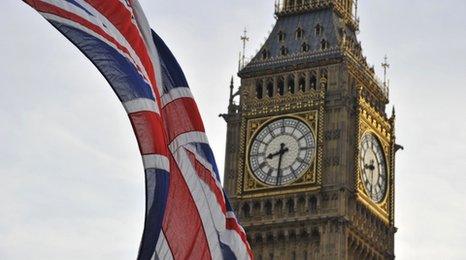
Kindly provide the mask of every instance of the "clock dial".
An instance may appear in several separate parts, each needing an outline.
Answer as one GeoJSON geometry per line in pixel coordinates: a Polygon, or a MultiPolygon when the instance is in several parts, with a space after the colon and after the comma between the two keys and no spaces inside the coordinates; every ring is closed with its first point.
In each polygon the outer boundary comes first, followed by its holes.
{"type": "Polygon", "coordinates": [[[249,161],[250,167],[254,175],[262,182],[268,185],[275,186],[280,186],[289,184],[298,179],[309,169],[315,156],[316,151],[315,136],[308,126],[302,121],[292,118],[283,118],[271,122],[263,127],[255,136],[251,144],[249,151],[249,161]]]}
{"type": "Polygon", "coordinates": [[[374,202],[378,203],[382,202],[385,197],[387,189],[387,173],[385,157],[382,147],[379,141],[374,135],[369,133],[369,134],[364,135],[360,145],[360,159],[361,178],[367,194],[374,202]]]}

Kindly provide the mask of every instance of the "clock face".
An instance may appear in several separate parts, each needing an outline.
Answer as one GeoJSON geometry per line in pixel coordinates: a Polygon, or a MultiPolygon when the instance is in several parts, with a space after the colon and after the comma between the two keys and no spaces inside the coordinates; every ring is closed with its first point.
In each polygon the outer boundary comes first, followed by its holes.
{"type": "Polygon", "coordinates": [[[315,136],[308,126],[302,121],[292,118],[282,118],[271,122],[264,126],[255,136],[251,144],[249,151],[249,163],[252,171],[256,178],[267,185],[278,186],[289,184],[298,179],[308,170],[312,163],[316,152],[315,136]]]}
{"type": "Polygon", "coordinates": [[[374,202],[378,203],[382,202],[385,197],[387,189],[387,173],[385,157],[382,147],[378,139],[372,134],[369,133],[364,135],[360,145],[360,153],[359,158],[360,162],[361,176],[362,181],[367,194],[374,202]]]}

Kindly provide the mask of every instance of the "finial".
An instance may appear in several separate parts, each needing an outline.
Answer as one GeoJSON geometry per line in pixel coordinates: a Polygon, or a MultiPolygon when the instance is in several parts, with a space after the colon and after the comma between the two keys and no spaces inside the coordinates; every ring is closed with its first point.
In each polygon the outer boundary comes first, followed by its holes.
{"type": "Polygon", "coordinates": [[[234,78],[235,77],[231,76],[231,82],[230,87],[233,88],[234,84],[234,78]]]}
{"type": "Polygon", "coordinates": [[[392,109],[392,118],[394,118],[396,114],[395,111],[395,107],[393,104],[392,109]]]}
{"type": "Polygon", "coordinates": [[[233,92],[234,90],[234,80],[232,75],[230,83],[230,96],[229,100],[230,106],[233,102],[234,96],[233,92]]]}
{"type": "Polygon", "coordinates": [[[355,0],[355,5],[354,9],[355,7],[354,11],[355,10],[354,16],[357,20],[358,18],[358,0],[355,0]]]}
{"type": "Polygon", "coordinates": [[[242,69],[245,65],[245,59],[246,45],[249,40],[250,40],[248,36],[247,35],[247,28],[245,27],[243,34],[240,39],[243,43],[243,49],[240,62],[240,66],[242,69]]]}
{"type": "Polygon", "coordinates": [[[388,87],[388,81],[387,74],[389,67],[390,69],[390,64],[388,63],[388,59],[387,55],[385,55],[384,60],[384,62],[380,65],[383,67],[384,71],[384,79],[383,83],[385,87],[388,87]]]}
{"type": "Polygon", "coordinates": [[[239,52],[238,67],[238,71],[240,71],[242,67],[241,63],[242,55],[241,51],[239,52]]]}

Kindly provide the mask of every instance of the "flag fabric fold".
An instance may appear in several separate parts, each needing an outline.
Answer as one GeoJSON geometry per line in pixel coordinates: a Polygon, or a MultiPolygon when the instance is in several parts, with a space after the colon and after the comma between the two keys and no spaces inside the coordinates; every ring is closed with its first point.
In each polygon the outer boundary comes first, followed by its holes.
{"type": "Polygon", "coordinates": [[[138,256],[138,260],[161,259],[253,259],[252,252],[243,229],[239,224],[221,186],[219,174],[212,151],[208,143],[203,123],[183,72],[173,54],[163,41],[150,27],[140,5],[136,0],[23,0],[36,10],[88,57],[108,81],[127,112],[139,145],[145,171],[146,195],[146,214],[144,230],[138,256]]]}

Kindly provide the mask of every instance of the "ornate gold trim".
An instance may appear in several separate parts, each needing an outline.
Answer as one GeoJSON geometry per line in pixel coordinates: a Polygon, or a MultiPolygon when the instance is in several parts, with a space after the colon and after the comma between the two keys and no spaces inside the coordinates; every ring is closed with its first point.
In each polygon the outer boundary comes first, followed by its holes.
{"type": "Polygon", "coordinates": [[[252,198],[299,192],[313,191],[320,188],[321,184],[323,139],[323,105],[320,110],[314,110],[301,112],[297,113],[283,114],[275,116],[267,116],[247,119],[243,120],[241,128],[242,140],[242,144],[240,150],[240,158],[238,165],[241,172],[241,182],[239,182],[238,190],[239,198],[252,198]],[[300,178],[294,182],[285,186],[270,186],[263,183],[256,178],[252,172],[249,165],[248,158],[249,148],[253,138],[257,133],[261,129],[269,123],[280,118],[295,118],[305,123],[315,135],[316,149],[312,164],[300,178]],[[243,146],[247,143],[247,147],[243,146]]]}
{"type": "Polygon", "coordinates": [[[392,152],[393,142],[392,127],[389,120],[375,110],[362,96],[359,101],[358,135],[356,153],[357,162],[356,173],[356,179],[357,199],[361,202],[383,220],[387,224],[391,222],[392,216],[392,191],[393,187],[392,178],[393,174],[392,161],[392,152]],[[385,162],[387,169],[387,190],[384,199],[379,203],[374,202],[367,194],[362,181],[362,173],[359,162],[360,147],[360,143],[363,137],[366,133],[370,133],[376,136],[382,147],[385,158],[385,162]]]}

